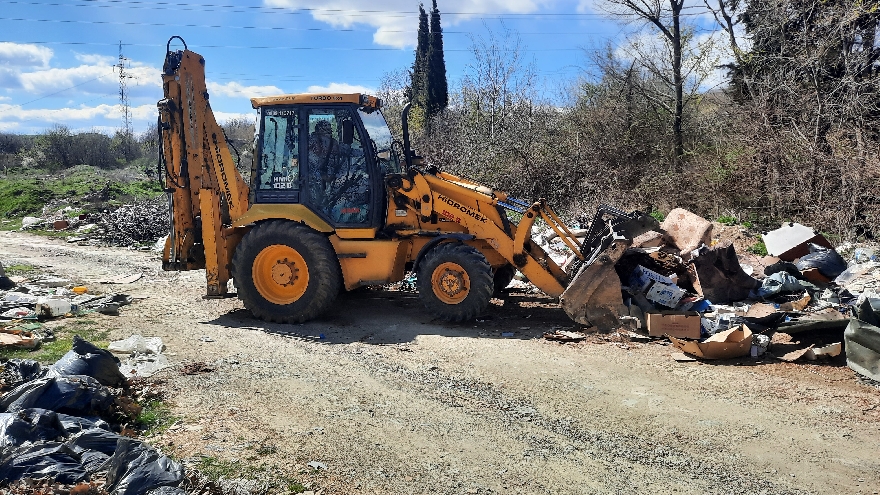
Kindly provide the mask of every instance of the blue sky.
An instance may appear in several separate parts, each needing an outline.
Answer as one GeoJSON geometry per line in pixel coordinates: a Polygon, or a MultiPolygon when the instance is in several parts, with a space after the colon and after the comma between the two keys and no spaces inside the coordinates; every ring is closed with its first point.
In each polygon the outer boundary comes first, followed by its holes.
{"type": "MultiPolygon", "coordinates": [[[[270,94],[312,92],[375,92],[385,74],[411,66],[418,19],[418,1],[408,0],[165,0],[4,0],[0,15],[0,132],[39,133],[59,123],[77,131],[93,129],[111,133],[121,126],[118,62],[120,41],[125,60],[128,93],[135,132],[142,132],[156,117],[156,101],[162,97],[160,72],[168,38],[176,34],[184,37],[190,49],[204,55],[212,106],[220,122],[238,115],[252,116],[248,97],[270,94]]],[[[583,48],[599,47],[609,40],[618,41],[626,29],[595,10],[592,0],[439,0],[449,83],[454,86],[468,69],[472,37],[502,32],[505,28],[520,35],[526,61],[534,61],[541,83],[553,92],[581,76],[587,63],[583,48]]]]}

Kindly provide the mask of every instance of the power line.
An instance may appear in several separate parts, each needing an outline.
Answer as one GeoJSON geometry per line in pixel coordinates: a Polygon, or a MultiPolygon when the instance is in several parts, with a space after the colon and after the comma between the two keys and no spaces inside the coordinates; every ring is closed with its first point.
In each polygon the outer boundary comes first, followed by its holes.
{"type": "MultiPolygon", "coordinates": [[[[178,24],[135,22],[102,21],[94,20],[48,19],[18,18],[0,17],[0,21],[28,22],[74,24],[86,24],[128,26],[157,27],[197,28],[210,29],[231,29],[277,31],[314,32],[324,31],[337,32],[368,33],[374,31],[370,29],[336,28],[303,28],[287,27],[253,26],[217,25],[205,24],[178,24]]],[[[517,35],[562,35],[566,34],[595,35],[600,33],[582,32],[521,32],[517,31],[517,35]]],[[[416,30],[383,30],[383,33],[416,33],[416,30]]],[[[473,34],[469,31],[444,31],[443,34],[455,34],[462,35],[473,34]]]]}

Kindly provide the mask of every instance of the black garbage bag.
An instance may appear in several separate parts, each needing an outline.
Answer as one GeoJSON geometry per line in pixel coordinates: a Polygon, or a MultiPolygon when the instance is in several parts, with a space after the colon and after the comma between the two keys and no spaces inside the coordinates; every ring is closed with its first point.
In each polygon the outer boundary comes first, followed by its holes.
{"type": "Polygon", "coordinates": [[[834,249],[830,249],[811,243],[809,246],[810,253],[800,258],[796,265],[798,269],[802,271],[815,268],[824,276],[832,280],[847,269],[847,263],[834,249]]]}
{"type": "Polygon", "coordinates": [[[78,454],[90,451],[94,451],[103,453],[109,456],[115,453],[118,441],[124,437],[113,432],[98,428],[91,428],[93,429],[84,430],[71,437],[65,444],[78,454]]]}
{"type": "Polygon", "coordinates": [[[160,454],[154,449],[139,441],[123,437],[118,441],[116,450],[108,462],[108,469],[105,489],[116,495],[144,495],[151,490],[163,486],[177,487],[184,478],[184,470],[182,465],[165,456],[160,454]]]}
{"type": "Polygon", "coordinates": [[[49,410],[33,408],[34,409],[26,409],[13,413],[0,413],[0,452],[9,447],[21,445],[26,442],[33,442],[49,440],[55,441],[68,436],[60,422],[57,414],[49,410]]]}
{"type": "Polygon", "coordinates": [[[176,487],[164,486],[149,491],[146,495],[186,495],[186,493],[183,489],[176,487]]]}
{"type": "Polygon", "coordinates": [[[81,466],[79,456],[64,444],[50,441],[43,441],[11,448],[3,450],[3,454],[0,458],[0,479],[7,481],[15,481],[26,477],[31,478],[48,478],[60,483],[71,484],[88,480],[88,472],[81,466]]]}
{"type": "Polygon", "coordinates": [[[106,471],[108,462],[110,456],[101,452],[91,451],[80,453],[81,456],[80,463],[84,470],[90,475],[102,471],[106,471]]]}
{"type": "Polygon", "coordinates": [[[88,376],[65,376],[61,377],[48,377],[26,383],[9,392],[0,399],[0,411],[14,412],[30,408],[41,408],[68,414],[87,416],[97,415],[106,416],[110,414],[114,400],[108,389],[93,378],[88,376]]]}
{"type": "Polygon", "coordinates": [[[73,339],[72,349],[54,364],[50,368],[49,374],[55,376],[86,375],[95,378],[103,385],[115,387],[125,384],[125,377],[119,370],[119,360],[108,351],[97,347],[77,335],[73,339]]]}
{"type": "Polygon", "coordinates": [[[25,359],[10,359],[0,365],[0,381],[10,388],[16,387],[23,383],[43,377],[48,370],[42,367],[37,361],[25,359]]]}
{"type": "Polygon", "coordinates": [[[782,271],[786,272],[799,280],[804,280],[803,275],[794,263],[781,260],[773,264],[769,265],[764,268],[764,273],[766,277],[782,271]]]}
{"type": "Polygon", "coordinates": [[[61,425],[67,434],[67,436],[73,435],[81,431],[95,428],[99,428],[110,431],[110,425],[105,421],[95,416],[82,417],[59,413],[57,415],[61,425]]]}

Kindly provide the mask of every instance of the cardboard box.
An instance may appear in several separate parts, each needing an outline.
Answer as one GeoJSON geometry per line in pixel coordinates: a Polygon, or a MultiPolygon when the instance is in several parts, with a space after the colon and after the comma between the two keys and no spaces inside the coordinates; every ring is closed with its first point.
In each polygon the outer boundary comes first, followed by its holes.
{"type": "Polygon", "coordinates": [[[673,286],[676,282],[672,278],[664,276],[640,265],[638,265],[633,271],[629,279],[629,288],[642,292],[647,291],[651,284],[658,282],[673,286]]]}
{"type": "Polygon", "coordinates": [[[646,316],[646,324],[649,336],[662,336],[666,335],[672,337],[696,339],[700,338],[701,326],[701,318],[699,313],[695,312],[664,312],[660,313],[648,313],[646,316]]]}
{"type": "Polygon", "coordinates": [[[655,303],[671,308],[675,308],[687,292],[675,285],[672,285],[660,282],[654,282],[646,294],[647,299],[655,303]]]}
{"type": "Polygon", "coordinates": [[[669,337],[675,347],[687,354],[704,359],[730,359],[749,355],[752,343],[752,332],[747,326],[741,325],[726,331],[718,333],[702,342],[677,340],[674,336],[669,337]]]}

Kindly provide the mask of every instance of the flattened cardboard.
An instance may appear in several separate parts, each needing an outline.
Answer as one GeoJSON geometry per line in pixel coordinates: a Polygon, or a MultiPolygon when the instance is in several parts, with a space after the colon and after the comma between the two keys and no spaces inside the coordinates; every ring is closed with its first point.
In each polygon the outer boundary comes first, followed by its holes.
{"type": "Polygon", "coordinates": [[[789,223],[775,230],[762,235],[768,253],[785,261],[793,261],[809,253],[809,242],[814,244],[833,249],[829,241],[809,227],[796,223],[789,223]]]}
{"type": "Polygon", "coordinates": [[[752,332],[747,326],[743,325],[717,334],[702,342],[680,340],[673,337],[669,337],[675,347],[688,354],[704,359],[729,359],[749,355],[752,342],[752,332]]]}
{"type": "Polygon", "coordinates": [[[700,338],[701,319],[700,314],[696,312],[663,312],[661,313],[648,313],[646,316],[646,324],[649,336],[662,336],[667,335],[673,337],[695,339],[700,338]]]}
{"type": "Polygon", "coordinates": [[[641,292],[646,292],[653,282],[658,282],[674,286],[675,282],[672,278],[664,276],[640,265],[638,265],[633,271],[628,282],[630,287],[631,288],[641,292]]]}

